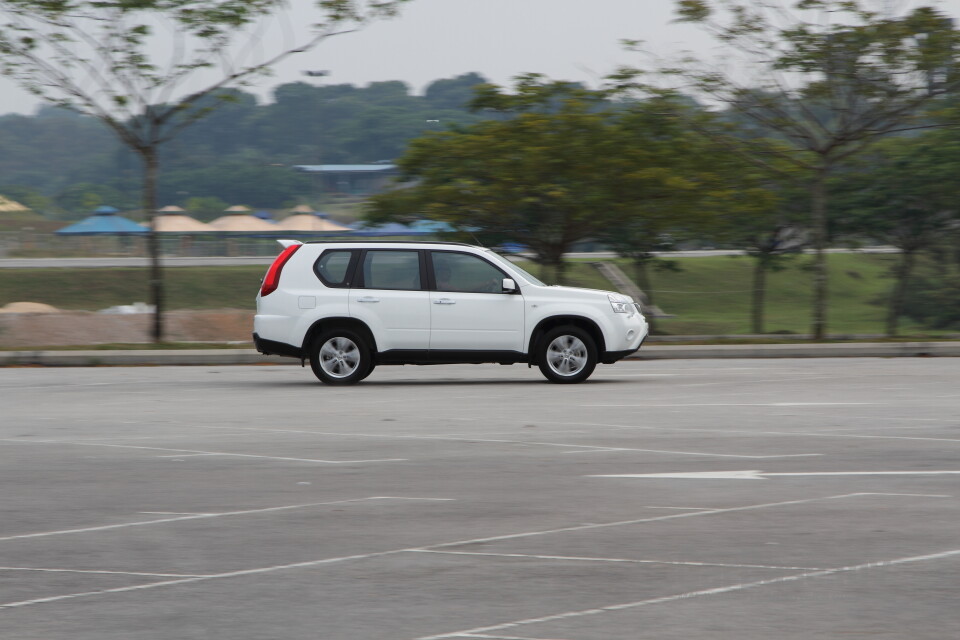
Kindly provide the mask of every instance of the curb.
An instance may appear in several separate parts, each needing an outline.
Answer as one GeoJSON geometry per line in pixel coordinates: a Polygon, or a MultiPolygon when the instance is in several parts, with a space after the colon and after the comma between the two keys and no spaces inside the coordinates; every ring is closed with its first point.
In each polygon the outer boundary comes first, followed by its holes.
{"type": "Polygon", "coordinates": [[[887,358],[892,357],[960,357],[960,342],[892,342],[888,343],[781,344],[707,345],[650,345],[643,347],[633,358],[642,360],[665,359],[687,359],[752,358],[810,358],[869,357],[887,358]]]}
{"type": "MultiPolygon", "coordinates": [[[[628,359],[643,360],[678,359],[772,358],[903,357],[960,357],[960,342],[904,342],[898,343],[785,344],[731,345],[667,345],[649,344],[628,359]]],[[[49,366],[53,367],[120,366],[171,366],[301,364],[298,359],[273,356],[265,356],[252,349],[200,349],[194,350],[152,350],[0,351],[0,366],[49,366]]]]}

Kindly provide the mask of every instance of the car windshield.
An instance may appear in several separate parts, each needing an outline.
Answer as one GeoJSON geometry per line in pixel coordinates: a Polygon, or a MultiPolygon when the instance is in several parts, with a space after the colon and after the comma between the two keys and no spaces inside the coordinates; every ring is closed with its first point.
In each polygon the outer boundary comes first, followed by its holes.
{"type": "Polygon", "coordinates": [[[548,286],[515,263],[491,250],[487,250],[488,255],[500,263],[509,267],[523,276],[526,280],[532,284],[540,286],[548,286]]]}

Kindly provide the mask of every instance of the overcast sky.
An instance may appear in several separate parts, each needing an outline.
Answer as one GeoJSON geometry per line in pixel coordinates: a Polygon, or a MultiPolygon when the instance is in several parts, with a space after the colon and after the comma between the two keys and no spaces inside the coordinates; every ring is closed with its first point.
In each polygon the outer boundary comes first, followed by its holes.
{"type": "MultiPolygon", "coordinates": [[[[688,49],[709,57],[713,46],[696,26],[672,24],[674,0],[412,0],[399,18],[371,25],[360,32],[333,37],[314,51],[295,56],[276,70],[275,76],[261,80],[256,92],[268,100],[273,86],[304,79],[312,82],[364,84],[384,80],[404,80],[419,94],[431,81],[474,71],[501,85],[507,83],[518,74],[537,71],[555,79],[583,81],[596,86],[602,77],[622,64],[640,65],[643,60],[638,54],[627,52],[620,43],[622,39],[643,39],[648,49],[665,58],[688,49]],[[306,79],[303,70],[328,70],[331,75],[321,79],[306,79]]],[[[39,103],[7,79],[0,77],[0,113],[32,113],[39,103]]],[[[306,0],[290,0],[294,8],[294,21],[309,22],[306,0]]],[[[940,0],[939,5],[960,18],[960,0],[940,0]]],[[[918,0],[892,0],[907,5],[921,4],[918,0]]]]}

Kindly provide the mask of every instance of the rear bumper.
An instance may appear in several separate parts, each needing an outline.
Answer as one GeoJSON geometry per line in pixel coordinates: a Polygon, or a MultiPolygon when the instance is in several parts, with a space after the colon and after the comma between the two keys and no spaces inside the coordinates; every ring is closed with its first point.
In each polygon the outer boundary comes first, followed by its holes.
{"type": "Polygon", "coordinates": [[[257,333],[253,333],[253,339],[254,345],[257,351],[265,355],[275,355],[303,359],[305,355],[302,349],[289,344],[261,338],[257,333]]]}

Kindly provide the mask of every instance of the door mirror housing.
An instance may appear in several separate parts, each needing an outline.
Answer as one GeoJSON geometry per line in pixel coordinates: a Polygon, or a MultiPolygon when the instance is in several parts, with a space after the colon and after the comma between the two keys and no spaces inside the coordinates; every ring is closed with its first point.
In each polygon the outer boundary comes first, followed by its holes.
{"type": "Polygon", "coordinates": [[[517,288],[516,284],[514,280],[510,278],[504,278],[502,281],[502,291],[507,293],[511,293],[516,292],[517,288]]]}

